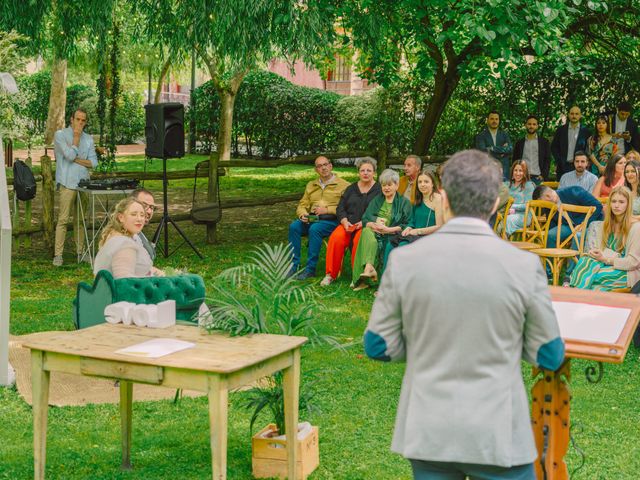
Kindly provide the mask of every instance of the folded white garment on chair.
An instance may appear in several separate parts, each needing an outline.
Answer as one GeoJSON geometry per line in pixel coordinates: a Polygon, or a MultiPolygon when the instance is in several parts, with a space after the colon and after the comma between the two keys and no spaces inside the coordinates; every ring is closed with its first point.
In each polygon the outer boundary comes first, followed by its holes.
{"type": "Polygon", "coordinates": [[[132,308],[136,305],[130,302],[122,301],[105,306],[104,313],[105,319],[108,323],[115,324],[122,323],[120,322],[126,323],[128,317],[132,308]]]}
{"type": "Polygon", "coordinates": [[[137,306],[132,310],[131,317],[132,321],[136,326],[143,327],[149,326],[154,321],[157,316],[157,310],[158,310],[156,305],[146,305],[142,304],[137,306]]]}

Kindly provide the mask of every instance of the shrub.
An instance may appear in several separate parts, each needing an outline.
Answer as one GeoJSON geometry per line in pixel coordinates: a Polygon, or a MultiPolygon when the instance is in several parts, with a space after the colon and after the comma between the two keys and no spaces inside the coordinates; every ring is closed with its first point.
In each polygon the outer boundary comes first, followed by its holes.
{"type": "Polygon", "coordinates": [[[129,92],[123,91],[121,94],[119,107],[116,114],[116,144],[129,144],[134,143],[144,136],[144,130],[146,122],[142,94],[135,92],[129,92]]]}

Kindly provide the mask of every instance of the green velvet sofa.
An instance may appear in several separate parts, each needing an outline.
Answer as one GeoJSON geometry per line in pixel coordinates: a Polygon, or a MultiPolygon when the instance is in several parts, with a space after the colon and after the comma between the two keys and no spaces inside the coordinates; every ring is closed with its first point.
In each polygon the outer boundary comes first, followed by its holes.
{"type": "Polygon", "coordinates": [[[197,312],[205,297],[205,289],[203,279],[199,275],[191,274],[163,277],[151,277],[114,279],[109,271],[101,270],[96,276],[92,285],[82,282],[78,284],[76,297],[73,302],[73,320],[77,329],[84,328],[99,324],[105,323],[104,310],[107,305],[121,301],[131,302],[137,304],[154,304],[171,299],[176,301],[176,318],[179,323],[197,325],[197,312]]]}

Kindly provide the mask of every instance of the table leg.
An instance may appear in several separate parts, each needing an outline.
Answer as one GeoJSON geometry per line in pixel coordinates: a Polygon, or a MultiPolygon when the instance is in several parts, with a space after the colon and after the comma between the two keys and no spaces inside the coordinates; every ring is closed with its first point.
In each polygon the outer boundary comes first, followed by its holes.
{"type": "Polygon", "coordinates": [[[208,392],[210,424],[210,444],[212,456],[212,478],[215,480],[226,480],[227,476],[227,426],[228,404],[228,393],[226,380],[217,375],[209,377],[209,387],[208,392]]]}
{"type": "Polygon", "coordinates": [[[566,360],[557,372],[538,369],[534,369],[534,378],[540,375],[532,389],[532,420],[535,440],[539,455],[538,459],[535,464],[537,479],[542,480],[565,480],[569,479],[567,466],[564,459],[569,446],[570,430],[570,405],[571,397],[568,384],[570,377],[570,358],[566,360]]]}
{"type": "Polygon", "coordinates": [[[287,438],[288,480],[296,480],[296,475],[298,446],[297,434],[299,399],[300,373],[300,349],[296,348],[292,353],[293,358],[292,365],[283,371],[284,408],[285,414],[285,427],[287,438]]]}
{"type": "Polygon", "coordinates": [[[33,431],[34,439],[34,480],[42,480],[45,478],[46,451],[46,443],[48,412],[49,387],[50,373],[51,372],[44,370],[44,352],[36,350],[31,350],[32,397],[34,421],[33,431]]]}
{"type": "Polygon", "coordinates": [[[133,384],[129,381],[120,380],[119,386],[120,390],[120,406],[121,426],[122,448],[122,469],[131,469],[131,460],[130,456],[131,448],[132,426],[132,400],[133,384]]]}

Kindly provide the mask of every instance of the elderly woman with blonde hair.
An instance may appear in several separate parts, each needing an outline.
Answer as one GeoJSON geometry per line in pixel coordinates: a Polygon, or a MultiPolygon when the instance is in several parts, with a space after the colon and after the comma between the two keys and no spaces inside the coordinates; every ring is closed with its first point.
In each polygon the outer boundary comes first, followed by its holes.
{"type": "Polygon", "coordinates": [[[130,197],[122,200],[116,205],[107,225],[104,229],[99,244],[99,250],[94,263],[94,275],[101,270],[108,270],[115,279],[131,277],[164,276],[162,271],[154,267],[150,256],[141,244],[135,241],[133,237],[141,231],[145,224],[146,215],[143,205],[135,199],[130,197]]]}
{"type": "Polygon", "coordinates": [[[362,218],[363,229],[354,261],[352,283],[354,290],[359,290],[369,287],[369,281],[377,281],[378,277],[377,266],[382,274],[386,262],[383,253],[388,252],[387,245],[391,237],[403,231],[411,220],[412,208],[410,202],[405,198],[397,193],[400,179],[398,173],[390,169],[385,169],[379,177],[382,193],[371,200],[362,218]]]}

